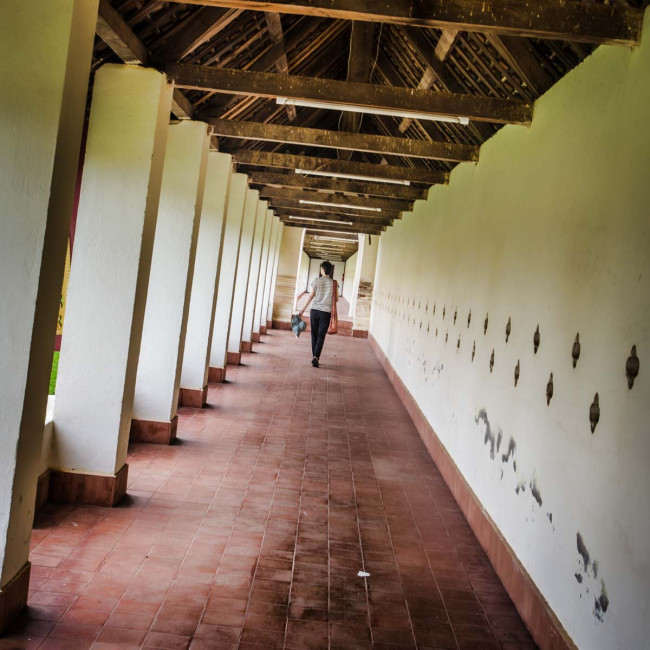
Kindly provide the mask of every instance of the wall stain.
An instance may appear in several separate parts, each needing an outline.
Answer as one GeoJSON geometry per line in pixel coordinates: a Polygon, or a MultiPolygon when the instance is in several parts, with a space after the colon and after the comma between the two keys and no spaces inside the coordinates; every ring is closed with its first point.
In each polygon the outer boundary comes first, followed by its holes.
{"type": "Polygon", "coordinates": [[[583,578],[581,574],[577,573],[574,574],[577,581],[577,582],[581,584],[583,582],[583,578]]]}
{"type": "MultiPolygon", "coordinates": [[[[481,422],[485,425],[484,442],[485,446],[489,444],[490,454],[490,458],[494,460],[495,454],[496,437],[492,431],[486,410],[482,408],[475,419],[477,425],[481,422]]],[[[501,435],[500,431],[498,435],[501,435]]]]}
{"type": "Polygon", "coordinates": [[[583,562],[584,567],[584,571],[587,572],[589,567],[590,559],[590,555],[584,543],[582,536],[579,531],[577,534],[577,547],[578,553],[581,557],[583,562]]]}
{"type": "Polygon", "coordinates": [[[542,499],[541,494],[537,485],[535,477],[533,477],[530,482],[529,485],[532,495],[540,507],[542,506],[542,499]]]}
{"type": "Polygon", "coordinates": [[[502,455],[502,462],[508,463],[511,457],[513,457],[516,450],[516,444],[513,438],[511,436],[508,443],[507,452],[502,455]]]}

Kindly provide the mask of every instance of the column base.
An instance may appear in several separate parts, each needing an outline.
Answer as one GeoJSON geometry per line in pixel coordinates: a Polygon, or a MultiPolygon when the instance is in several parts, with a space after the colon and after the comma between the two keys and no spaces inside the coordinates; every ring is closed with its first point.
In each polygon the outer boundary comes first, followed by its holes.
{"type": "Polygon", "coordinates": [[[266,335],[267,331],[267,327],[264,325],[260,325],[260,335],[266,335]]]}
{"type": "Polygon", "coordinates": [[[140,442],[170,445],[176,438],[178,422],[177,414],[170,422],[154,421],[132,419],[130,431],[130,442],[140,442]]]}
{"type": "Polygon", "coordinates": [[[352,337],[355,338],[367,339],[368,337],[368,330],[354,329],[352,331],[352,337]]]}
{"type": "Polygon", "coordinates": [[[252,332],[251,341],[253,343],[259,343],[260,341],[260,332],[252,332]]]}
{"type": "Polygon", "coordinates": [[[252,351],[252,341],[241,341],[240,346],[240,352],[243,353],[251,353],[252,351]]]}
{"type": "Polygon", "coordinates": [[[26,606],[28,597],[31,562],[26,562],[14,577],[8,582],[6,586],[0,589],[0,635],[1,637],[26,606]]]}
{"type": "Polygon", "coordinates": [[[210,367],[208,373],[208,381],[211,383],[223,383],[226,378],[226,367],[210,367]]]}
{"type": "Polygon", "coordinates": [[[207,392],[208,388],[207,385],[202,389],[192,389],[180,388],[179,395],[179,405],[182,406],[196,408],[202,408],[206,406],[207,402],[207,392]]]}
{"type": "Polygon", "coordinates": [[[266,331],[267,331],[273,328],[273,324],[272,320],[267,320],[266,323],[266,331]]]}
{"type": "Polygon", "coordinates": [[[48,469],[38,477],[35,504],[35,512],[37,512],[46,504],[49,499],[50,483],[52,470],[48,469]]]}
{"type": "Polygon", "coordinates": [[[108,507],[114,507],[126,493],[128,473],[128,465],[126,464],[114,475],[100,475],[84,473],[79,473],[60,470],[53,470],[50,479],[49,500],[53,502],[103,506],[108,507]]]}
{"type": "Polygon", "coordinates": [[[227,354],[227,365],[231,365],[236,366],[241,365],[241,353],[237,353],[229,352],[227,354]]]}
{"type": "Polygon", "coordinates": [[[274,320],[273,322],[272,320],[272,329],[285,330],[290,330],[291,328],[291,323],[288,321],[278,321],[274,320]]]}

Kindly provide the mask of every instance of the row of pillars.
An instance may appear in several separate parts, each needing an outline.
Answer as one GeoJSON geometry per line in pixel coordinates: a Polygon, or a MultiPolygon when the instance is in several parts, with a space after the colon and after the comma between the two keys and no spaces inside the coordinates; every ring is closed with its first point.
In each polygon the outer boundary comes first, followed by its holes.
{"type": "MultiPolygon", "coordinates": [[[[224,381],[227,364],[239,364],[241,351],[250,351],[270,322],[282,227],[244,174],[233,173],[231,156],[210,150],[209,128],[204,123],[187,121],[169,124],[173,88],[163,73],[136,66],[108,64],[95,73],[86,144],[54,406],[54,442],[50,459],[49,490],[52,500],[114,506],[126,492],[128,440],[170,443],[175,437],[178,405],[205,406],[208,380],[224,381]]],[[[40,468],[50,368],[75,189],[98,0],[53,0],[45,4],[7,0],[0,6],[0,150],[0,210],[0,298],[3,304],[0,339],[0,633],[25,605],[29,580],[29,547],[40,468]]]]}

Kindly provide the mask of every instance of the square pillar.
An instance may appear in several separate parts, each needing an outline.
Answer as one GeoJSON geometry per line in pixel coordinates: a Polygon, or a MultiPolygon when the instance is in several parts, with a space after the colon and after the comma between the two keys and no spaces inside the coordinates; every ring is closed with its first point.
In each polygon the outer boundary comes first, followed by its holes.
{"type": "Polygon", "coordinates": [[[74,258],[70,274],[64,336],[60,356],[54,413],[55,445],[50,490],[50,500],[112,506],[126,493],[126,458],[135,384],[162,176],[172,89],[165,76],[155,70],[128,65],[106,64],[95,75],[75,238],[74,258]]]}
{"type": "Polygon", "coordinates": [[[253,342],[259,342],[260,338],[260,334],[264,333],[262,326],[261,318],[267,272],[267,266],[269,257],[270,241],[275,220],[272,210],[267,210],[267,219],[262,247],[259,278],[256,296],[254,316],[253,318],[252,339],[253,342]]]}
{"type": "Polygon", "coordinates": [[[248,177],[244,174],[236,173],[232,175],[230,188],[221,264],[215,309],[213,335],[210,356],[208,381],[220,383],[226,380],[227,347],[230,324],[230,317],[233,303],[234,289],[244,212],[248,189],[248,177]]]}
{"type": "Polygon", "coordinates": [[[72,211],[97,11],[98,0],[55,0],[45,3],[5,0],[0,5],[0,140],[0,203],[4,217],[0,218],[0,366],[0,478],[0,635],[26,605],[30,570],[28,559],[52,360],[70,220],[72,211]]]}
{"type": "Polygon", "coordinates": [[[273,328],[273,313],[276,289],[279,264],[280,252],[284,229],[285,227],[283,223],[278,222],[276,230],[276,236],[272,272],[269,287],[269,292],[267,297],[266,316],[266,322],[267,330],[273,328]]]}
{"type": "Polygon", "coordinates": [[[232,170],[232,160],[230,155],[213,151],[208,153],[208,166],[195,261],[181,378],[179,404],[201,409],[207,402],[208,367],[214,321],[214,309],[223,249],[223,238],[227,217],[227,210],[232,170]]]}
{"type": "Polygon", "coordinates": [[[202,122],[182,121],[169,126],[168,137],[143,330],[137,374],[130,439],[145,442],[168,444],[176,438],[178,397],[199,224],[203,201],[209,147],[208,126],[202,122]]]}
{"type": "Polygon", "coordinates": [[[304,229],[287,227],[283,229],[280,247],[273,306],[273,321],[276,326],[282,329],[289,329],[291,319],[295,309],[298,292],[297,285],[297,278],[299,274],[303,249],[304,229]]]}
{"type": "Polygon", "coordinates": [[[240,242],[234,291],[227,350],[227,364],[232,365],[239,365],[241,360],[241,339],[248,286],[248,282],[256,222],[259,206],[259,191],[248,189],[240,242]]]}
{"type": "Polygon", "coordinates": [[[260,201],[258,205],[258,210],[252,250],[246,301],[242,331],[241,352],[252,352],[252,339],[253,323],[258,289],[260,278],[262,247],[268,219],[268,201],[260,201]]]}

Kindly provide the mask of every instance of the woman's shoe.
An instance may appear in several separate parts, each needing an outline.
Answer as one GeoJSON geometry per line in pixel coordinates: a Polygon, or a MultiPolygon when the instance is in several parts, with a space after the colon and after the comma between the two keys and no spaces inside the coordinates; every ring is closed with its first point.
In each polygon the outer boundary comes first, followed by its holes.
{"type": "Polygon", "coordinates": [[[314,357],[312,360],[312,366],[317,368],[318,366],[319,368],[319,362],[318,358],[314,357]]]}

